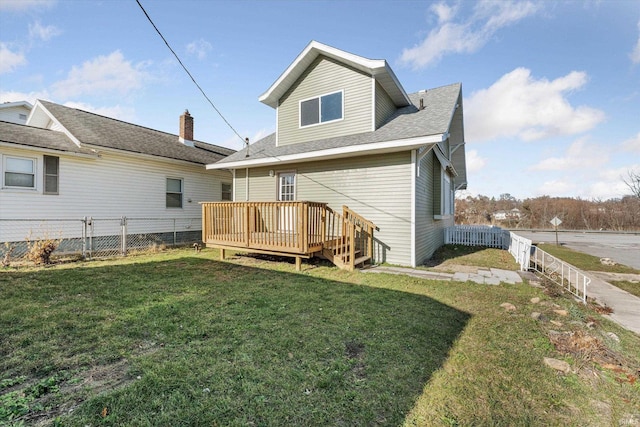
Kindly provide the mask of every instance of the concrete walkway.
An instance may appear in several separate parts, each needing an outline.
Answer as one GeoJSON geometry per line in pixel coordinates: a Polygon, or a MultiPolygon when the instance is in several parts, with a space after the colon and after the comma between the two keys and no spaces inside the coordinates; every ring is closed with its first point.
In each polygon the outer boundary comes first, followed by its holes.
{"type": "MultiPolygon", "coordinates": [[[[614,311],[610,314],[605,316],[631,331],[640,334],[640,298],[633,295],[610,284],[607,280],[611,281],[620,280],[640,281],[640,275],[593,272],[589,272],[588,276],[592,280],[587,289],[588,296],[595,299],[599,304],[608,306],[614,311]]],[[[457,272],[453,274],[416,269],[399,267],[375,266],[369,269],[360,270],[365,273],[377,273],[400,274],[431,280],[459,281],[463,282],[470,281],[481,284],[496,285],[500,283],[522,283],[522,278],[518,272],[491,268],[471,268],[476,272],[457,272]]]]}
{"type": "Polygon", "coordinates": [[[399,267],[375,266],[374,267],[362,270],[362,272],[369,273],[377,273],[402,274],[425,279],[434,280],[449,280],[465,282],[470,281],[480,284],[497,285],[501,283],[507,283],[511,284],[522,283],[522,279],[518,273],[514,271],[505,270],[490,268],[474,268],[475,272],[457,272],[453,274],[429,271],[425,270],[399,267]]]}
{"type": "Polygon", "coordinates": [[[618,281],[623,280],[636,281],[640,281],[640,275],[636,274],[625,274],[598,272],[588,272],[587,274],[592,280],[587,289],[587,295],[601,304],[612,308],[613,312],[606,316],[627,329],[632,331],[640,335],[640,298],[633,295],[628,292],[611,285],[608,281],[618,281]]]}

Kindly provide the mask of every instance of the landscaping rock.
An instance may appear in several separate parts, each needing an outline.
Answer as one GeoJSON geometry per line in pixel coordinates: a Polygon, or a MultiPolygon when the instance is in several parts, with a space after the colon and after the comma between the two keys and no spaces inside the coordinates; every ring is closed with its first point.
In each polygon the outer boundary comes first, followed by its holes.
{"type": "Polygon", "coordinates": [[[563,326],[563,323],[558,321],[552,320],[549,322],[556,326],[560,326],[559,327],[563,326]]]}
{"type": "Polygon", "coordinates": [[[541,322],[545,322],[549,320],[548,319],[544,314],[537,312],[532,312],[531,315],[532,318],[541,322]]]}
{"type": "Polygon", "coordinates": [[[515,305],[511,304],[512,303],[505,302],[500,305],[500,307],[504,308],[507,311],[515,311],[516,309],[515,305]]]}
{"type": "Polygon", "coordinates": [[[601,265],[602,264],[608,266],[615,266],[616,264],[612,259],[608,258],[600,258],[601,265]]]}
{"type": "Polygon", "coordinates": [[[544,360],[545,365],[549,366],[551,368],[564,373],[569,373],[571,369],[569,364],[567,362],[560,360],[552,358],[549,358],[545,357],[544,360]]]}
{"type": "Polygon", "coordinates": [[[530,280],[529,283],[531,286],[539,288],[543,288],[543,286],[540,281],[536,280],[530,280]]]}
{"type": "Polygon", "coordinates": [[[620,342],[620,340],[618,336],[615,333],[611,332],[607,332],[606,335],[613,340],[617,342],[620,342]]]}
{"type": "Polygon", "coordinates": [[[569,315],[568,314],[567,310],[561,309],[556,309],[552,311],[557,315],[565,317],[569,315]]]}
{"type": "Polygon", "coordinates": [[[538,297],[533,297],[535,298],[531,298],[530,302],[534,304],[538,304],[540,302],[540,298],[538,297]]]}

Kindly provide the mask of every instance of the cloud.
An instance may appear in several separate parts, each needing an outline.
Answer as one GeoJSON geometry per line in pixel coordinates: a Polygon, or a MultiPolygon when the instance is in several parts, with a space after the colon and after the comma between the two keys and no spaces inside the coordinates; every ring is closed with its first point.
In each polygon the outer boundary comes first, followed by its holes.
{"type": "Polygon", "coordinates": [[[35,39],[39,39],[45,41],[47,41],[63,32],[53,25],[46,26],[42,26],[38,20],[34,23],[29,25],[29,34],[30,38],[35,39]]]}
{"type": "Polygon", "coordinates": [[[25,11],[31,9],[36,9],[47,8],[53,6],[56,2],[56,0],[2,0],[0,3],[0,10],[7,11],[18,11],[16,12],[25,11]]]}
{"type": "Polygon", "coordinates": [[[126,60],[120,51],[116,51],[106,56],[100,56],[85,62],[79,67],[73,66],[66,79],[52,84],[52,91],[58,97],[66,99],[86,94],[91,95],[102,95],[115,93],[119,95],[126,95],[139,88],[150,78],[149,74],[143,70],[144,64],[133,65],[130,61],[126,60]]]}
{"type": "Polygon", "coordinates": [[[627,151],[640,153],[640,132],[638,132],[635,136],[629,139],[625,140],[622,144],[622,146],[623,150],[627,151]]]}
{"type": "Polygon", "coordinates": [[[50,94],[46,91],[23,93],[25,92],[7,91],[0,91],[0,103],[9,102],[27,101],[33,105],[37,99],[42,99],[46,100],[50,99],[50,94]]]}
{"type": "Polygon", "coordinates": [[[198,59],[201,60],[205,58],[208,52],[212,50],[212,45],[208,42],[201,38],[190,43],[186,45],[187,53],[189,54],[197,56],[198,59]]]}
{"type": "Polygon", "coordinates": [[[13,72],[17,68],[27,63],[25,56],[21,53],[17,53],[10,50],[7,44],[0,42],[0,74],[3,74],[13,72]]]}
{"type": "Polygon", "coordinates": [[[489,88],[475,92],[465,101],[466,131],[469,141],[489,140],[501,137],[516,137],[529,141],[561,135],[570,135],[585,132],[604,120],[605,115],[602,111],[585,106],[572,107],[566,97],[566,93],[581,88],[587,81],[587,73],[574,71],[564,76],[551,81],[545,79],[535,80],[527,68],[518,68],[503,76],[489,88]]]}
{"type": "Polygon", "coordinates": [[[431,6],[430,11],[438,17],[438,23],[436,28],[432,29],[424,40],[419,44],[411,48],[403,50],[400,59],[401,63],[408,65],[415,69],[420,69],[437,62],[446,54],[457,53],[472,53],[478,50],[488,42],[496,32],[505,27],[536,13],[541,5],[528,1],[497,1],[486,0],[475,3],[471,16],[454,21],[458,10],[457,6],[449,6],[443,2],[431,6]]]}
{"type": "Polygon", "coordinates": [[[631,172],[640,173],[640,164],[634,164],[627,167],[613,168],[600,171],[597,176],[597,180],[588,186],[586,196],[597,199],[606,199],[617,198],[631,194],[628,186],[624,183],[624,179],[628,179],[628,173],[631,172]]]}
{"type": "Polygon", "coordinates": [[[554,197],[571,196],[575,194],[578,186],[574,182],[565,180],[551,180],[543,183],[537,190],[537,195],[546,195],[554,197]]]}
{"type": "Polygon", "coordinates": [[[486,159],[479,156],[477,150],[469,150],[466,154],[466,166],[467,172],[477,172],[483,168],[486,164],[486,159]]]}
{"type": "MultiPolygon", "coordinates": [[[[640,36],[639,34],[638,39],[638,40],[633,50],[632,51],[629,55],[630,59],[631,59],[632,63],[636,64],[640,63],[640,36]]],[[[639,33],[640,31],[640,23],[639,21],[638,25],[639,33]]]]}
{"type": "Polygon", "coordinates": [[[573,142],[566,150],[565,156],[561,157],[550,157],[529,168],[530,170],[547,171],[553,170],[564,171],[575,169],[595,168],[608,162],[608,155],[604,147],[600,147],[595,144],[588,144],[585,137],[573,142]]]}

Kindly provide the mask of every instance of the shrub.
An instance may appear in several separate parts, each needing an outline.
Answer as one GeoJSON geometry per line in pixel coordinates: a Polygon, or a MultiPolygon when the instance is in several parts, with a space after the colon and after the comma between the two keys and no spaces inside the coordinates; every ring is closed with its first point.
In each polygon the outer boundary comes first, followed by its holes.
{"type": "Polygon", "coordinates": [[[27,244],[27,249],[26,258],[35,264],[51,264],[51,255],[63,240],[61,239],[53,239],[46,236],[44,237],[33,240],[29,237],[26,238],[27,244]]]}

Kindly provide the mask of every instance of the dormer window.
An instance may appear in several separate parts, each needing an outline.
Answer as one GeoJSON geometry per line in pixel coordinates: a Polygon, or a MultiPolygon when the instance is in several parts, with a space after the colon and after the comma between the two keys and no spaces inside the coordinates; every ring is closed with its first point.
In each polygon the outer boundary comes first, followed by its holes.
{"type": "Polygon", "coordinates": [[[340,91],[313,98],[300,101],[300,127],[310,126],[344,119],[343,118],[343,91],[340,91]]]}

